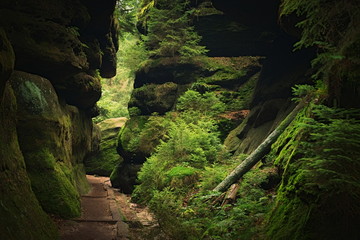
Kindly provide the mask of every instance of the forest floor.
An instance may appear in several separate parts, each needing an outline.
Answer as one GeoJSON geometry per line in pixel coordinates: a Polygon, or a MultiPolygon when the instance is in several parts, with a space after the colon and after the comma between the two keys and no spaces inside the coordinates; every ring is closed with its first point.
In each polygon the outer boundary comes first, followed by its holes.
{"type": "Polygon", "coordinates": [[[91,185],[91,190],[88,194],[81,196],[82,214],[80,218],[65,220],[55,219],[59,229],[61,240],[149,240],[162,240],[167,239],[161,232],[157,222],[147,208],[130,202],[130,196],[120,193],[118,189],[112,188],[108,177],[100,177],[87,175],[87,179],[91,185]]]}

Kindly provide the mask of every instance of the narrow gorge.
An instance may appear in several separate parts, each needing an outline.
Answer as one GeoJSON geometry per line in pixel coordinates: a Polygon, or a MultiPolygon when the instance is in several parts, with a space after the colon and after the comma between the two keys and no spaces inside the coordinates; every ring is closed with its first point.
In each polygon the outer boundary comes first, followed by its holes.
{"type": "Polygon", "coordinates": [[[102,186],[111,196],[110,201],[123,228],[117,228],[117,239],[156,239],[193,240],[202,239],[235,240],[239,239],[304,240],[313,239],[360,240],[360,37],[360,3],[356,0],[252,0],[55,0],[1,0],[0,8],[0,239],[12,240],[33,239],[71,239],[71,234],[64,237],[59,221],[78,221],[84,213],[84,198],[100,198],[102,186]],[[219,185],[238,166],[259,150],[268,137],[290,115],[287,124],[271,143],[262,148],[257,160],[240,177],[220,189],[219,185]],[[141,222],[131,222],[125,213],[135,204],[148,207],[156,220],[151,227],[141,222]]]}

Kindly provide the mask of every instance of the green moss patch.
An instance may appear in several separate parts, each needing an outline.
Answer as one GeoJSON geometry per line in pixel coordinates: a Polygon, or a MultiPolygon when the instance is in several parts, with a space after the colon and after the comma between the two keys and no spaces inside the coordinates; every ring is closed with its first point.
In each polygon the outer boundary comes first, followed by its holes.
{"type": "Polygon", "coordinates": [[[103,176],[110,176],[110,175],[113,170],[117,165],[122,163],[123,160],[116,150],[117,144],[117,136],[114,136],[111,138],[101,140],[99,153],[96,154],[85,161],[86,168],[86,172],[89,174],[95,174],[103,176]]]}
{"type": "Polygon", "coordinates": [[[31,188],[30,182],[26,171],[23,156],[20,150],[17,137],[15,124],[16,114],[16,109],[15,98],[9,84],[5,88],[4,97],[0,105],[0,187],[0,239],[15,240],[23,239],[40,240],[49,240],[58,239],[57,229],[51,220],[42,209],[31,188]]]}
{"type": "Polygon", "coordinates": [[[273,146],[272,155],[275,159],[275,163],[283,170],[282,182],[277,192],[277,200],[274,208],[270,215],[267,233],[271,239],[357,239],[360,235],[360,231],[358,227],[360,209],[359,204],[360,199],[359,170],[360,144],[358,138],[360,134],[359,111],[339,109],[332,109],[321,105],[312,106],[300,113],[292,125],[287,129],[273,146]]]}
{"type": "MultiPolygon", "coordinates": [[[[13,169],[9,171],[0,172],[0,183],[1,181],[0,190],[1,194],[0,205],[0,238],[3,239],[13,240],[24,239],[52,240],[58,238],[57,230],[54,224],[39,205],[39,203],[31,189],[29,181],[25,169],[13,169]]],[[[22,159],[18,159],[19,161],[23,161],[22,159]]]]}
{"type": "Polygon", "coordinates": [[[56,164],[52,170],[40,171],[36,172],[34,171],[30,171],[29,174],[33,190],[42,206],[46,212],[52,213],[64,218],[71,218],[80,216],[81,211],[80,202],[80,198],[79,194],[73,184],[69,179],[67,175],[69,175],[70,171],[65,165],[61,164],[56,164]]]}

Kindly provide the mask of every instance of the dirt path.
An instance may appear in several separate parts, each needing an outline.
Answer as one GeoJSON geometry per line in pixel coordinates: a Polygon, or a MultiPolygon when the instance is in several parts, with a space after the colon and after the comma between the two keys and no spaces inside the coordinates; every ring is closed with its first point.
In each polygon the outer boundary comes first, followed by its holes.
{"type": "Polygon", "coordinates": [[[109,178],[102,177],[98,177],[87,175],[87,179],[91,185],[91,190],[88,194],[81,197],[82,213],[81,217],[76,219],[61,221],[58,222],[61,240],[124,240],[129,239],[129,232],[127,224],[122,221],[122,218],[117,206],[113,190],[109,184],[109,178]]]}
{"type": "Polygon", "coordinates": [[[81,197],[82,210],[82,214],[80,218],[69,220],[56,220],[59,227],[60,237],[61,240],[157,240],[167,239],[162,236],[156,221],[146,208],[142,207],[130,202],[130,197],[117,191],[117,189],[112,188],[108,177],[98,177],[87,175],[87,178],[92,187],[91,191],[87,194],[81,197]]]}

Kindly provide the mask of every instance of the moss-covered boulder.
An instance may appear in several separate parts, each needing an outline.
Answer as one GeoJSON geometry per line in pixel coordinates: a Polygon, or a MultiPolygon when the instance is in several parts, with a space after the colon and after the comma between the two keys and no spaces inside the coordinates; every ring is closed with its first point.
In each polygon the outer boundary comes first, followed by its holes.
{"type": "Polygon", "coordinates": [[[149,115],[152,113],[156,112],[160,114],[164,114],[172,109],[177,99],[178,95],[178,85],[172,82],[168,82],[163,84],[148,84],[134,90],[131,97],[131,101],[129,103],[129,108],[133,107],[137,107],[140,111],[140,115],[149,115]]]}
{"type": "Polygon", "coordinates": [[[156,147],[161,141],[166,139],[166,135],[169,127],[170,122],[168,118],[164,116],[135,116],[128,120],[125,125],[121,130],[118,137],[118,144],[117,149],[119,153],[123,158],[124,162],[118,165],[111,174],[110,179],[113,186],[118,188],[127,193],[131,193],[134,188],[135,182],[136,184],[137,174],[143,164],[150,155],[154,152],[156,147]]]}
{"type": "Polygon", "coordinates": [[[178,97],[188,89],[191,88],[200,92],[212,91],[216,93],[227,106],[227,111],[237,111],[245,109],[249,109],[254,90],[260,75],[263,57],[255,56],[247,56],[243,57],[198,57],[182,61],[177,58],[163,58],[151,61],[137,72],[135,80],[135,87],[129,103],[129,110],[137,110],[136,115],[150,115],[155,112],[162,114],[174,110],[178,97]]]}
{"type": "Polygon", "coordinates": [[[88,187],[86,181],[82,162],[85,155],[91,148],[91,134],[92,124],[90,119],[87,121],[77,109],[60,103],[55,91],[50,82],[44,78],[34,75],[21,72],[14,72],[10,80],[16,96],[18,107],[17,115],[19,120],[17,126],[20,147],[24,157],[28,173],[32,184],[32,188],[44,210],[50,213],[58,215],[66,218],[80,216],[80,200],[79,193],[87,191],[88,187]]]}
{"type": "Polygon", "coordinates": [[[154,151],[156,147],[160,142],[160,141],[165,139],[167,131],[168,121],[165,116],[135,116],[128,120],[125,125],[121,130],[118,137],[118,144],[117,149],[119,153],[124,159],[124,163],[138,164],[142,164],[154,151]]]}
{"type": "Polygon", "coordinates": [[[0,104],[0,191],[1,195],[0,204],[0,239],[18,240],[19,239],[29,239],[50,240],[57,239],[57,230],[54,224],[41,207],[31,188],[30,181],[27,174],[24,159],[19,146],[18,142],[16,126],[16,100],[12,89],[9,84],[5,88],[4,95],[0,98],[4,100],[0,104]]]}
{"type": "Polygon", "coordinates": [[[134,116],[126,122],[125,126],[120,130],[118,137],[118,141],[117,150],[119,154],[123,157],[125,162],[132,163],[140,163],[144,162],[146,158],[151,154],[146,148],[146,147],[141,145],[140,142],[141,132],[142,132],[149,117],[147,116],[134,116]]]}
{"type": "Polygon", "coordinates": [[[126,194],[131,194],[134,189],[134,187],[137,182],[137,174],[140,170],[142,166],[142,164],[136,164],[122,163],[124,164],[119,164],[113,171],[111,174],[110,179],[112,187],[119,188],[121,192],[125,193],[126,194]]]}
{"type": "Polygon", "coordinates": [[[109,176],[113,170],[117,165],[122,163],[123,159],[118,153],[116,149],[117,147],[117,140],[120,129],[123,127],[127,119],[123,117],[121,118],[117,118],[107,119],[97,124],[98,128],[99,127],[101,139],[100,137],[99,149],[84,161],[86,172],[89,174],[95,174],[103,176],[109,176]]]}

